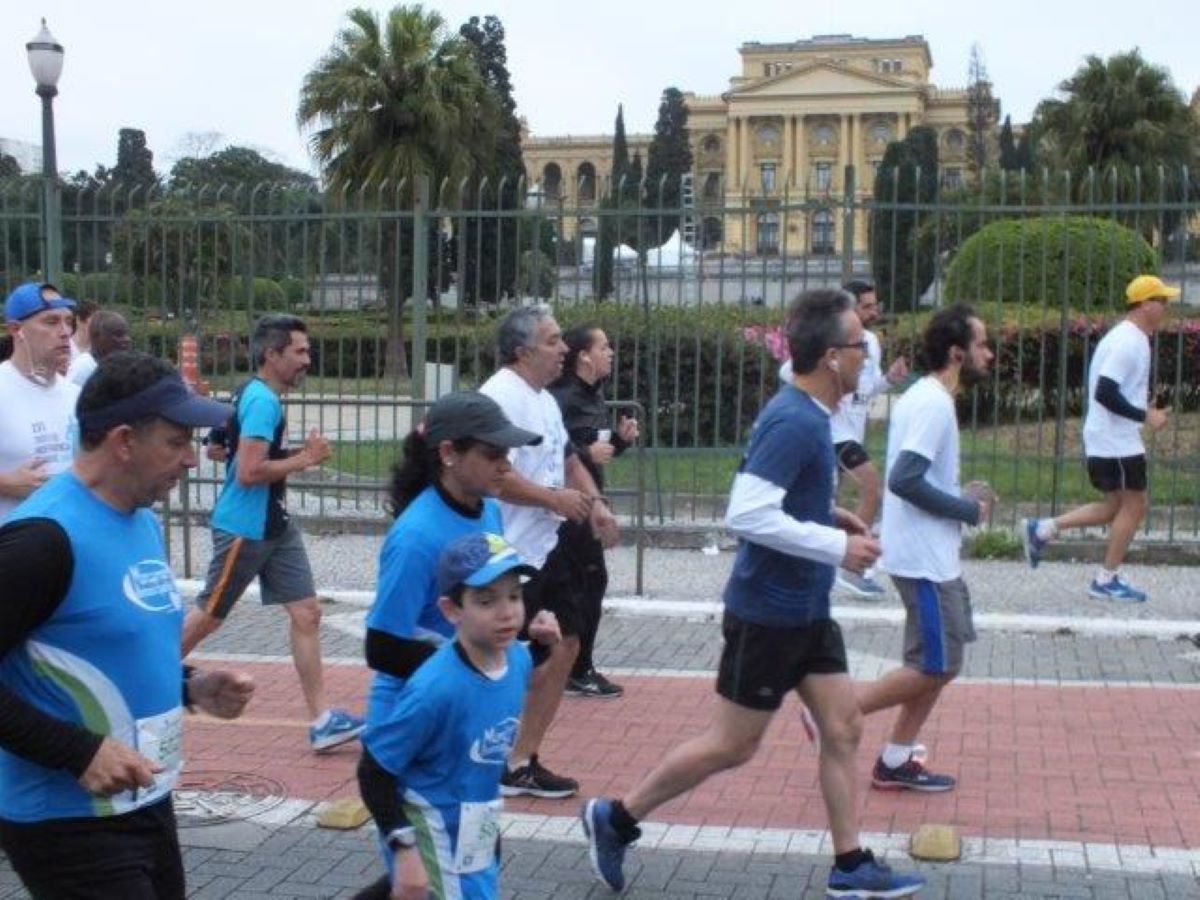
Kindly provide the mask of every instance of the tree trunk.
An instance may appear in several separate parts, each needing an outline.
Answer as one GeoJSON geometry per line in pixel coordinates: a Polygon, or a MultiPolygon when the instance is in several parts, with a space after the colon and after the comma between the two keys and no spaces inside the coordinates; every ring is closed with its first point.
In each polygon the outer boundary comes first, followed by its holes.
{"type": "Polygon", "coordinates": [[[384,376],[393,382],[409,377],[407,354],[404,339],[403,309],[410,285],[406,281],[404,274],[407,267],[402,265],[399,256],[399,222],[391,221],[384,224],[381,252],[381,295],[387,311],[387,329],[385,341],[384,376]]]}

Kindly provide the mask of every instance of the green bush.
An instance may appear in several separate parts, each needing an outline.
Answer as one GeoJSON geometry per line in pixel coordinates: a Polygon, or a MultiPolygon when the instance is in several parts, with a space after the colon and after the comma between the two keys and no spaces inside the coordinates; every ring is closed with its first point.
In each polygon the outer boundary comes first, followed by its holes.
{"type": "Polygon", "coordinates": [[[1111,220],[1080,216],[1057,218],[1005,219],[989,224],[965,241],[948,265],[944,295],[951,300],[1018,302],[1046,302],[1086,309],[1103,306],[1122,296],[1126,284],[1139,274],[1158,271],[1157,256],[1148,243],[1135,232],[1111,220]]]}
{"type": "Polygon", "coordinates": [[[251,310],[256,313],[284,310],[288,305],[284,288],[274,280],[261,277],[256,277],[251,280],[249,289],[245,278],[231,278],[222,281],[217,293],[219,305],[224,309],[251,310]]]}
{"type": "Polygon", "coordinates": [[[307,284],[303,279],[287,276],[279,280],[279,285],[283,291],[288,308],[292,310],[308,302],[310,292],[307,284]]]}

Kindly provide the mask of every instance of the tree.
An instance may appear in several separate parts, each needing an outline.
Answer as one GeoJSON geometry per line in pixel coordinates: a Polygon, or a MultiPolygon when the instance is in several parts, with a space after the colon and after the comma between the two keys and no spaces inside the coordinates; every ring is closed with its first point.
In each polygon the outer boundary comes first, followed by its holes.
{"type": "Polygon", "coordinates": [[[977,175],[987,167],[990,147],[990,138],[997,113],[997,107],[980,47],[977,43],[972,45],[970,55],[968,89],[968,158],[972,171],[977,175]]]}
{"type": "Polygon", "coordinates": [[[110,182],[131,189],[139,186],[143,188],[141,199],[145,200],[145,190],[158,184],[158,177],[153,168],[153,154],[148,146],[144,131],[132,128],[121,128],[118,135],[117,165],[111,171],[110,182]]]}
{"type": "MultiPolygon", "coordinates": [[[[300,127],[313,129],[309,144],[333,190],[349,187],[382,193],[387,184],[394,189],[404,178],[411,186],[419,176],[430,176],[434,195],[444,179],[454,185],[472,172],[477,161],[472,149],[490,146],[496,136],[485,131],[500,119],[494,92],[482,80],[472,44],[456,35],[446,36],[443,17],[418,5],[394,7],[381,18],[364,7],[348,12],[348,22],[326,54],[304,78],[297,115],[300,127]]],[[[383,223],[378,267],[381,293],[387,308],[386,371],[391,378],[408,374],[403,337],[402,307],[412,282],[413,250],[416,240],[429,244],[430,273],[445,270],[435,265],[441,250],[435,222],[431,221],[425,234],[415,236],[411,220],[388,219],[383,223]]],[[[444,286],[431,276],[427,286],[432,297],[444,286]]]]}
{"type": "Polygon", "coordinates": [[[1104,59],[1091,54],[1073,75],[1059,84],[1060,97],[1043,100],[1035,110],[1033,128],[1037,148],[1054,166],[1068,169],[1083,192],[1089,169],[1129,187],[1136,182],[1135,170],[1142,174],[1141,184],[1152,189],[1157,168],[1164,167],[1173,181],[1184,166],[1194,168],[1200,155],[1200,124],[1165,68],[1148,63],[1136,49],[1104,59]]]}
{"type": "Polygon", "coordinates": [[[224,185],[243,185],[249,188],[259,184],[311,189],[316,187],[316,179],[309,174],[269,160],[256,150],[247,147],[231,146],[202,157],[186,157],[179,159],[171,169],[170,182],[172,188],[189,188],[195,190],[205,186],[215,188],[224,185]]]}
{"type": "Polygon", "coordinates": [[[999,154],[998,161],[1001,169],[1011,171],[1019,168],[1017,158],[1017,148],[1010,116],[1006,115],[1001,126],[998,141],[998,148],[999,154]]]}
{"type": "Polygon", "coordinates": [[[936,133],[925,125],[912,128],[903,141],[889,143],[877,173],[874,186],[875,203],[871,219],[871,245],[872,267],[881,301],[895,310],[911,310],[916,308],[935,275],[934,247],[928,229],[923,229],[924,220],[935,214],[919,208],[936,202],[938,189],[938,158],[936,133]]]}
{"type": "Polygon", "coordinates": [[[14,156],[0,152],[0,178],[14,178],[22,174],[18,160],[14,156]]]}
{"type": "MultiPolygon", "coordinates": [[[[646,182],[649,195],[647,202],[650,206],[671,210],[682,206],[681,186],[683,177],[692,172],[693,157],[688,137],[688,111],[682,94],[676,87],[668,87],[662,94],[653,136],[648,149],[646,171],[646,182]]],[[[650,222],[651,236],[660,244],[679,225],[680,215],[657,216],[650,222]]]]}
{"type": "MultiPolygon", "coordinates": [[[[475,200],[496,210],[517,210],[522,202],[521,190],[524,166],[521,144],[521,125],[516,113],[516,104],[507,63],[504,27],[499,18],[488,15],[482,21],[474,16],[460,28],[460,35],[472,47],[481,77],[494,94],[499,114],[496,139],[490,145],[478,144],[472,180],[476,187],[487,184],[486,196],[477,190],[475,200]]],[[[468,217],[455,242],[456,263],[461,253],[460,269],[464,283],[459,285],[460,296],[467,302],[492,301],[516,292],[517,260],[516,246],[518,231],[516,218],[468,217]]]]}

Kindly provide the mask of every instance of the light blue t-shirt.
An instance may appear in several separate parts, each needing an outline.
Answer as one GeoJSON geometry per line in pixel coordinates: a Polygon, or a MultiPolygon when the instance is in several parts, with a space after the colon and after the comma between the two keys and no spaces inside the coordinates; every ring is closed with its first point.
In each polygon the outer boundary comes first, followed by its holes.
{"type": "Polygon", "coordinates": [[[24,823],[60,818],[101,817],[129,812],[163,799],[173,787],[182,761],[181,652],[183,602],[166,559],[159,521],[148,508],[126,513],[109,506],[81,482],[72,470],[51,479],[16,508],[9,521],[33,518],[53,519],[67,533],[74,561],[73,576],[65,596],[54,613],[0,660],[0,681],[32,705],[50,715],[120,741],[165,766],[152,787],[105,797],[92,796],[68,771],[47,768],[0,749],[0,818],[24,823]]]}
{"type": "Polygon", "coordinates": [[[469,900],[491,900],[499,895],[499,864],[495,852],[501,813],[499,783],[518,733],[524,698],[531,678],[532,660],[526,645],[515,642],[507,649],[507,669],[498,680],[481,673],[467,660],[456,640],[446,643],[409,678],[389,715],[380,722],[369,723],[361,742],[382,767],[398,778],[404,810],[417,833],[418,845],[431,883],[445,886],[440,896],[460,896],[469,900]]]}
{"type": "MultiPolygon", "coordinates": [[[[454,627],[438,609],[437,568],[440,553],[450,542],[464,535],[478,532],[503,533],[500,508],[497,500],[485,498],[479,515],[473,516],[447,502],[436,486],[430,485],[415,498],[389,529],[380,553],[376,598],[366,620],[367,627],[402,638],[419,639],[439,644],[454,636],[454,627]]],[[[366,708],[368,721],[385,716],[405,680],[387,673],[375,672],[366,708]]]]}
{"type": "Polygon", "coordinates": [[[286,419],[280,398],[265,382],[256,377],[247,382],[235,396],[235,419],[230,428],[235,447],[227,467],[225,483],[214,507],[211,522],[213,528],[253,540],[278,537],[286,528],[288,520],[285,503],[285,480],[246,486],[237,480],[238,463],[237,446],[244,439],[256,439],[269,443],[267,458],[273,460],[286,458],[286,419]]]}

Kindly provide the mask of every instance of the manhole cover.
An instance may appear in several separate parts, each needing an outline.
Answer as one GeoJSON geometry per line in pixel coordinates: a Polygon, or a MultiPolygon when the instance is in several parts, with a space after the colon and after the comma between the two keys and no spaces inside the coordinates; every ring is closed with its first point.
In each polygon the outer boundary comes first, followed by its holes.
{"type": "Polygon", "coordinates": [[[258,774],[233,772],[200,771],[184,773],[180,778],[174,793],[174,806],[181,827],[197,827],[245,819],[264,814],[282,804],[286,798],[286,789],[282,783],[258,774]]]}

